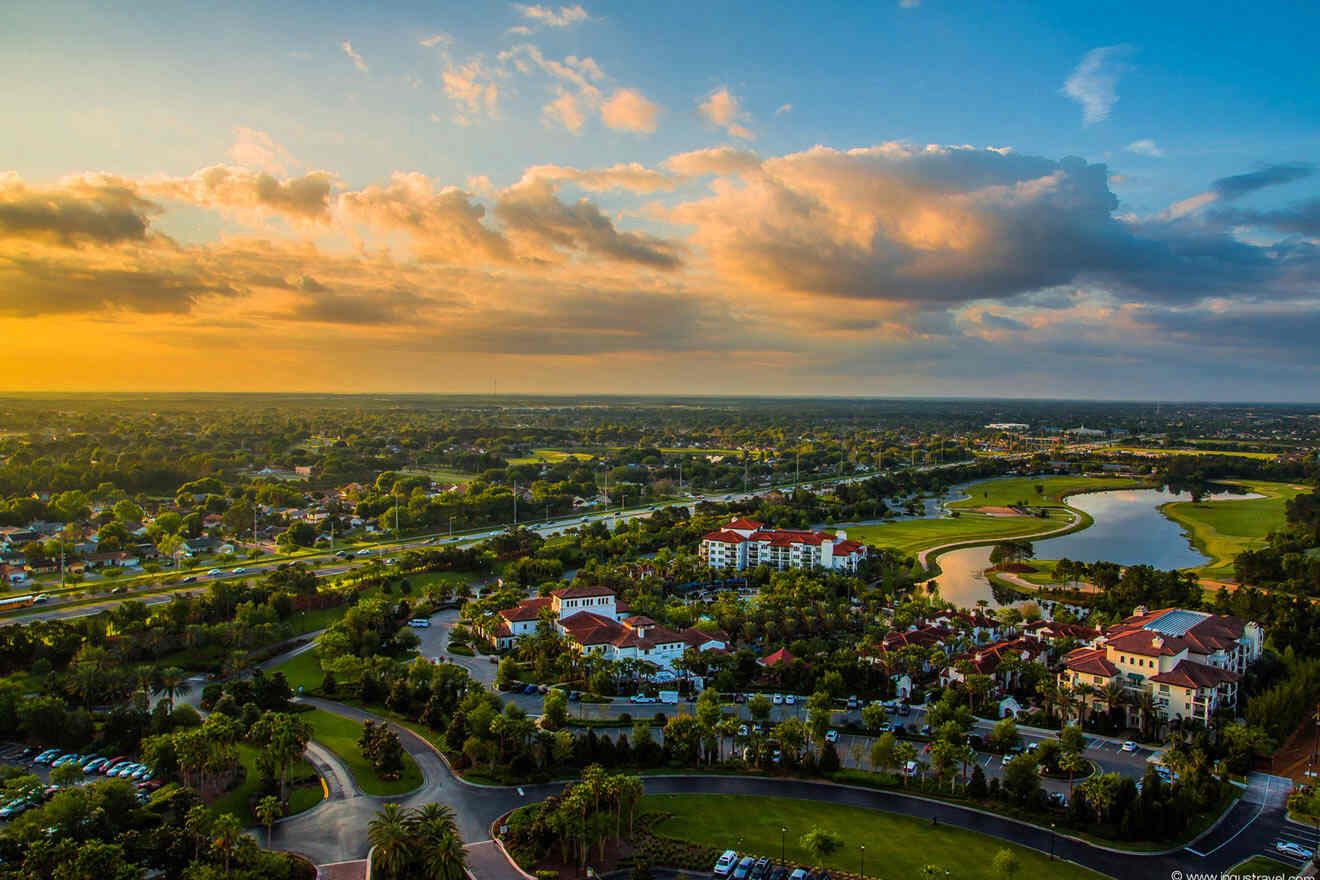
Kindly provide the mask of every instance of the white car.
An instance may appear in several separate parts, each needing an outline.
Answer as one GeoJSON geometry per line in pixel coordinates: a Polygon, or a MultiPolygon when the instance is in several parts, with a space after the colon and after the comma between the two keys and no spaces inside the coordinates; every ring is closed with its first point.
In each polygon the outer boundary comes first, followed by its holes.
{"type": "Polygon", "coordinates": [[[779,694],[774,694],[772,701],[773,705],[781,705],[784,703],[784,699],[783,695],[779,694]]]}
{"type": "Polygon", "coordinates": [[[246,573],[247,569],[244,567],[238,567],[232,570],[234,574],[241,574],[246,573]]]}
{"type": "Polygon", "coordinates": [[[791,694],[787,694],[784,699],[785,704],[790,705],[795,705],[795,695],[791,694]]]}
{"type": "Polygon", "coordinates": [[[647,696],[643,694],[635,694],[630,699],[631,703],[646,704],[654,702],[655,698],[647,696]]]}
{"type": "Polygon", "coordinates": [[[1135,752],[1138,747],[1137,743],[1133,741],[1124,741],[1120,749],[1124,752],[1135,752]]]}
{"type": "Polygon", "coordinates": [[[831,729],[826,732],[826,741],[830,743],[837,743],[838,739],[838,734],[836,730],[831,729]]]}
{"type": "Polygon", "coordinates": [[[714,876],[724,877],[729,875],[737,861],[738,856],[736,852],[732,850],[726,850],[718,859],[713,870],[714,876]]]}
{"type": "Polygon", "coordinates": [[[1299,859],[1308,860],[1312,857],[1312,851],[1307,849],[1296,843],[1288,841],[1279,841],[1274,845],[1277,851],[1294,857],[1299,859]]]}
{"type": "Polygon", "coordinates": [[[218,569],[212,569],[207,572],[207,575],[211,577],[215,577],[219,576],[223,574],[222,570],[218,569]]]}

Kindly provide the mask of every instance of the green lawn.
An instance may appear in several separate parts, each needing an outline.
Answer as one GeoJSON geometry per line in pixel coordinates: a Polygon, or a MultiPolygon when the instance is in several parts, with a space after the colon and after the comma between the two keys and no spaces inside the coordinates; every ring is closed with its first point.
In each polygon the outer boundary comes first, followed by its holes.
{"type": "Polygon", "coordinates": [[[1294,484],[1256,481],[1241,481],[1239,485],[1266,498],[1243,500],[1215,500],[1194,504],[1189,501],[1168,502],[1160,507],[1163,514],[1186,529],[1192,545],[1212,560],[1199,571],[1206,577],[1229,577],[1233,575],[1233,559],[1239,552],[1262,544],[1267,535],[1284,524],[1286,501],[1307,490],[1295,488],[1294,484]]]}
{"type": "Polygon", "coordinates": [[[1285,878],[1292,878],[1299,872],[1291,866],[1267,857],[1256,856],[1238,864],[1224,874],[1224,878],[1270,877],[1285,878]]]}
{"type": "Polygon", "coordinates": [[[472,473],[443,467],[420,467],[418,468],[406,468],[399,472],[404,474],[428,476],[433,481],[446,484],[455,483],[461,484],[471,482],[477,475],[472,473]]]}
{"type": "Polygon", "coordinates": [[[892,547],[910,553],[958,541],[993,540],[1014,537],[1025,537],[1060,528],[1068,522],[1068,515],[1062,511],[1052,511],[1048,519],[1029,517],[995,517],[966,513],[957,518],[936,518],[912,520],[864,526],[848,526],[847,531],[849,539],[860,540],[878,547],[892,547]]]}
{"type": "MultiPolygon", "coordinates": [[[[259,774],[256,766],[258,751],[256,747],[241,742],[237,747],[240,761],[247,771],[244,782],[237,788],[229,792],[208,806],[215,814],[232,813],[247,827],[256,826],[258,821],[249,808],[249,800],[258,788],[259,774]]],[[[310,809],[323,799],[324,791],[319,782],[314,785],[305,785],[289,790],[289,803],[286,815],[290,815],[310,809]]],[[[319,778],[311,763],[301,759],[290,771],[290,781],[310,776],[319,778]]]]}
{"type": "Polygon", "coordinates": [[[1267,460],[1277,458],[1279,454],[1250,451],[1236,451],[1201,449],[1179,449],[1147,448],[1120,446],[1119,451],[1143,455],[1156,455],[1160,456],[1173,455],[1207,455],[1230,456],[1267,460]]]}
{"type": "Polygon", "coordinates": [[[710,846],[718,850],[729,848],[773,858],[780,854],[781,828],[786,828],[784,853],[787,861],[810,865],[811,857],[798,845],[799,837],[816,826],[835,832],[844,842],[844,847],[826,859],[826,866],[837,871],[858,872],[862,844],[865,848],[866,876],[894,880],[920,877],[923,865],[930,864],[956,878],[991,877],[990,866],[997,851],[1007,848],[1016,852],[1021,865],[1020,877],[1095,878],[1102,876],[1067,862],[1050,863],[1046,854],[981,834],[945,826],[935,827],[909,817],[824,802],[782,798],[711,795],[656,795],[643,798],[642,810],[674,814],[655,828],[657,834],[710,846]]]}
{"type": "Polygon", "coordinates": [[[1063,497],[1081,492],[1115,490],[1150,486],[1145,481],[1123,478],[1103,478],[1071,476],[1032,477],[996,479],[970,487],[968,491],[972,498],[951,503],[949,508],[964,509],[985,506],[1010,506],[1024,500],[1030,506],[1063,504],[1063,497]],[[1042,493],[1035,492],[1038,485],[1043,487],[1042,493]]]}
{"type": "Polygon", "coordinates": [[[286,661],[270,671],[272,675],[276,672],[283,673],[290,687],[296,692],[300,686],[306,691],[319,690],[325,675],[320,666],[319,655],[319,648],[312,648],[286,661]]]}
{"type": "Polygon", "coordinates": [[[372,795],[388,795],[405,793],[419,787],[423,780],[421,773],[412,757],[404,752],[404,769],[398,780],[382,780],[362,754],[358,744],[364,726],[356,721],[321,710],[314,710],[299,716],[312,724],[315,731],[314,739],[339,757],[348,767],[354,778],[365,793],[372,795]]]}

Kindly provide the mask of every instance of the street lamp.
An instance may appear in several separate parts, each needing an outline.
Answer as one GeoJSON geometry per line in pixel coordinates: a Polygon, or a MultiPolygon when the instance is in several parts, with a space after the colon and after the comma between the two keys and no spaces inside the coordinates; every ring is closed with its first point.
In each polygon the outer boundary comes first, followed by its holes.
{"type": "Polygon", "coordinates": [[[865,877],[864,870],[865,844],[861,844],[860,849],[861,853],[859,875],[865,877]]]}
{"type": "Polygon", "coordinates": [[[1055,839],[1055,822],[1050,824],[1051,835],[1050,842],[1050,853],[1049,858],[1052,863],[1055,859],[1054,853],[1055,839]]]}
{"type": "Polygon", "coordinates": [[[781,826],[781,864],[783,864],[785,860],[785,842],[786,826],[781,826]]]}

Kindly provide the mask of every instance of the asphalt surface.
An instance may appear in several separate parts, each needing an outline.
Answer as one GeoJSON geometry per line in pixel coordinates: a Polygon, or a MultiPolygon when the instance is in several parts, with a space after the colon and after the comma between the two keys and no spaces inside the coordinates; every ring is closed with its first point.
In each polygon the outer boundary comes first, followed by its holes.
{"type": "MultiPolygon", "coordinates": [[[[880,791],[783,778],[705,776],[649,776],[644,779],[648,794],[685,793],[774,796],[826,801],[902,814],[923,820],[931,820],[1027,845],[1117,878],[1173,877],[1175,872],[1220,872],[1252,855],[1267,854],[1277,858],[1273,844],[1280,839],[1305,840],[1305,829],[1285,822],[1283,780],[1255,774],[1247,793],[1216,828],[1189,847],[1170,854],[1140,855],[1113,851],[1055,833],[1050,829],[896,791],[880,791]]],[[[401,796],[373,797],[344,791],[311,810],[281,821],[274,829],[274,846],[304,853],[320,864],[366,856],[366,825],[385,802],[397,802],[409,807],[436,801],[453,807],[464,839],[476,845],[488,839],[491,822],[509,810],[562,791],[563,782],[517,787],[480,786],[458,780],[424,740],[394,724],[403,745],[422,770],[425,782],[418,790],[401,796]]],[[[511,880],[517,874],[499,865],[495,850],[487,848],[473,866],[478,880],[511,880]]],[[[330,701],[305,699],[314,706],[358,720],[383,720],[373,714],[330,701]]]]}

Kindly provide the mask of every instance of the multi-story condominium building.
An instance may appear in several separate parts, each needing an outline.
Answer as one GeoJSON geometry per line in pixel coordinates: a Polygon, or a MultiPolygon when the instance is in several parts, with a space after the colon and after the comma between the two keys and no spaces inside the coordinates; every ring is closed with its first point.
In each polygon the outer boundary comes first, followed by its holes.
{"type": "MultiPolygon", "coordinates": [[[[1188,719],[1206,722],[1222,707],[1237,708],[1238,683],[1247,666],[1261,655],[1264,635],[1260,625],[1233,617],[1173,608],[1149,611],[1140,605],[1132,616],[1106,630],[1090,646],[1076,649],[1065,656],[1058,683],[1075,688],[1083,683],[1098,688],[1117,682],[1130,696],[1143,692],[1152,695],[1157,715],[1163,720],[1188,719]]],[[[1129,726],[1140,724],[1140,710],[1130,701],[1125,704],[1129,726]]],[[[1105,702],[1092,697],[1094,709],[1104,711],[1105,702]]]]}
{"type": "Polygon", "coordinates": [[[748,519],[735,519],[721,530],[703,535],[700,547],[700,556],[712,568],[742,570],[764,564],[779,570],[806,568],[820,568],[834,571],[855,572],[867,555],[867,545],[848,540],[845,532],[832,533],[809,531],[765,529],[762,523],[748,519]]]}

